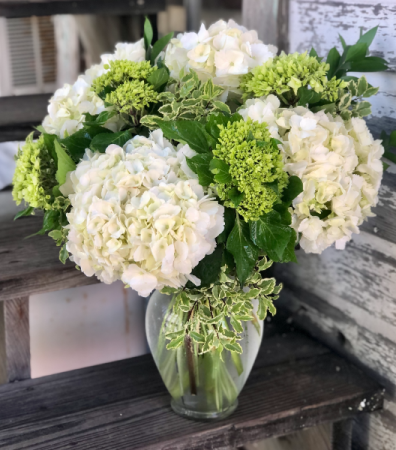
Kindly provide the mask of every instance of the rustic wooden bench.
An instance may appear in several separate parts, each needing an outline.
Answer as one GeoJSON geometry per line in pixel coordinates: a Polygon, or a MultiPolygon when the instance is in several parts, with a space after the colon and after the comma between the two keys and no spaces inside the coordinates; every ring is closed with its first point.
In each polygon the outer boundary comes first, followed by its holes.
{"type": "Polygon", "coordinates": [[[352,422],[354,415],[382,408],[383,389],[354,366],[300,331],[293,330],[283,318],[266,326],[266,335],[253,371],[241,395],[238,409],[232,416],[222,421],[209,423],[191,422],[176,415],[170,410],[170,399],[150,355],[36,379],[30,380],[30,366],[28,304],[30,294],[96,283],[96,279],[86,277],[69,262],[63,266],[58,260],[58,250],[50,238],[43,236],[22,239],[40,229],[40,216],[4,222],[0,225],[0,372],[3,382],[15,382],[0,386],[0,448],[5,450],[84,449],[179,449],[224,449],[240,447],[245,443],[267,437],[278,436],[326,422],[333,422],[333,449],[350,449],[352,422]]]}

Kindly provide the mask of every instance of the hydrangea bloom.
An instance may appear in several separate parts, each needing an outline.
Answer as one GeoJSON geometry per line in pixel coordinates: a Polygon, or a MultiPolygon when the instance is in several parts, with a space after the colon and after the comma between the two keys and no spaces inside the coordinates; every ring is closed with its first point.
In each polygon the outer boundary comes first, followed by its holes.
{"type": "Polygon", "coordinates": [[[171,72],[172,77],[179,80],[182,72],[191,68],[195,70],[203,82],[212,77],[214,83],[225,88],[225,98],[228,90],[239,93],[239,87],[242,75],[246,74],[275,55],[277,50],[274,46],[264,44],[258,38],[256,31],[249,31],[232,20],[228,22],[221,20],[211,25],[207,30],[203,24],[198,33],[191,32],[178,35],[176,39],[172,39],[166,51],[165,62],[171,72]]]}
{"type": "Polygon", "coordinates": [[[224,229],[224,208],[206,194],[186,165],[185,157],[196,154],[187,145],[174,148],[163,136],[162,131],[156,129],[149,138],[136,136],[122,148],[111,144],[105,154],[88,152],[69,177],[73,193],[69,197],[73,208],[68,215],[69,225],[67,249],[72,255],[71,259],[76,262],[87,276],[96,275],[102,282],[109,283],[121,278],[141,295],[146,296],[154,289],[159,289],[164,286],[181,287],[189,280],[199,285],[200,281],[191,274],[192,269],[208,254],[212,253],[216,245],[215,239],[224,229]]]}
{"type": "Polygon", "coordinates": [[[18,206],[23,199],[32,207],[47,210],[52,209],[53,196],[52,191],[53,187],[57,184],[55,179],[56,167],[55,163],[45,147],[43,135],[37,141],[33,141],[33,133],[28,136],[24,145],[20,148],[16,157],[16,168],[13,179],[13,197],[18,206]]]}
{"type": "MultiPolygon", "coordinates": [[[[112,61],[119,60],[124,60],[140,62],[145,60],[145,53],[143,39],[133,44],[117,43],[115,53],[103,55],[101,64],[96,65],[87,70],[85,74],[79,76],[76,82],[72,85],[66,84],[61,88],[57,90],[51,99],[48,108],[48,113],[43,122],[43,127],[47,133],[54,134],[62,138],[72,134],[82,128],[82,124],[85,119],[84,113],[89,113],[93,115],[99,114],[106,109],[104,102],[92,89],[92,84],[95,79],[105,73],[108,69],[104,68],[112,61]]],[[[105,126],[114,131],[118,129],[117,117],[113,117],[105,126]]]]}
{"type": "Polygon", "coordinates": [[[249,117],[246,122],[242,120],[228,123],[226,127],[221,126],[219,141],[213,153],[217,158],[228,163],[231,181],[226,183],[217,183],[216,187],[219,197],[225,201],[225,205],[236,208],[246,221],[251,220],[257,220],[263,214],[271,211],[274,204],[280,196],[267,184],[277,182],[279,195],[287,183],[287,176],[283,169],[282,157],[277,146],[271,139],[266,124],[253,122],[249,117]],[[240,195],[236,205],[234,199],[240,195]]]}
{"type": "Polygon", "coordinates": [[[383,171],[380,159],[384,151],[380,140],[374,140],[363,119],[353,118],[349,121],[345,121],[338,115],[334,117],[323,112],[314,113],[303,107],[287,109],[279,109],[280,103],[276,97],[270,96],[266,99],[257,99],[248,101],[245,108],[239,112],[243,117],[268,122],[271,135],[283,141],[285,168],[289,175],[296,175],[303,180],[304,192],[293,201],[293,228],[301,234],[300,244],[306,252],[319,253],[334,243],[338,249],[343,249],[346,242],[350,240],[353,233],[359,233],[359,227],[367,217],[373,216],[371,209],[378,203],[378,193],[383,171]]]}
{"type": "Polygon", "coordinates": [[[326,74],[330,67],[328,63],[318,61],[317,57],[309,56],[307,52],[303,53],[285,54],[283,51],[280,56],[276,56],[270,59],[263,64],[254,68],[251,73],[245,75],[242,79],[241,87],[247,97],[251,95],[255,97],[265,96],[271,94],[278,94],[283,100],[286,105],[293,104],[299,88],[305,86],[310,86],[316,93],[322,93],[322,98],[332,101],[338,100],[338,89],[346,86],[346,82],[337,79],[327,80],[326,74]]]}

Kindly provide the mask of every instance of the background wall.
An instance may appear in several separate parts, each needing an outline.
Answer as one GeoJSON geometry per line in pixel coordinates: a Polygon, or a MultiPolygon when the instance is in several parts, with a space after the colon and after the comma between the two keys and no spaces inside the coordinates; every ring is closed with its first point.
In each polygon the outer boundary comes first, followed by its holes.
{"type": "MultiPolygon", "coordinates": [[[[396,188],[396,170],[388,169],[381,188],[379,205],[375,210],[377,217],[368,221],[364,226],[360,235],[356,235],[345,251],[329,249],[319,256],[298,252],[299,264],[277,265],[276,275],[286,286],[277,305],[289,310],[293,319],[336,350],[363,366],[386,387],[385,411],[360,417],[355,425],[354,440],[354,449],[387,450],[396,450],[396,188]]],[[[368,0],[346,1],[291,0],[289,14],[289,35],[290,51],[303,51],[314,47],[322,57],[334,45],[341,47],[337,37],[339,32],[349,44],[357,41],[360,26],[365,31],[379,24],[379,29],[372,46],[373,54],[387,59],[390,63],[390,70],[385,73],[367,74],[368,81],[375,86],[382,86],[379,94],[371,99],[373,104],[373,117],[368,122],[377,138],[382,129],[396,129],[396,1],[372,1],[368,0]]]]}

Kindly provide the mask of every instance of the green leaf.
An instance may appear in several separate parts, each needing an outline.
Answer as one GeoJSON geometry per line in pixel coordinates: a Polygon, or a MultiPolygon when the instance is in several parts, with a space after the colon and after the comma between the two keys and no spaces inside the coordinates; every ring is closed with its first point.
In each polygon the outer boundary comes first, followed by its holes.
{"type": "Polygon", "coordinates": [[[216,239],[218,244],[226,242],[229,235],[234,225],[236,217],[236,213],[235,209],[231,208],[225,207],[224,212],[224,219],[225,223],[223,232],[216,239]]]}
{"type": "Polygon", "coordinates": [[[57,164],[57,155],[55,150],[55,146],[54,142],[57,138],[57,136],[53,134],[43,133],[44,141],[45,146],[48,151],[53,159],[57,164]]]}
{"type": "Polygon", "coordinates": [[[68,252],[66,248],[66,244],[65,244],[61,247],[59,255],[59,260],[64,264],[65,264],[69,256],[68,252]]]}
{"type": "Polygon", "coordinates": [[[231,114],[231,111],[228,105],[220,101],[213,101],[213,104],[217,109],[226,114],[231,114]]]}
{"type": "Polygon", "coordinates": [[[22,211],[19,212],[15,215],[14,220],[16,220],[21,217],[26,216],[32,215],[32,214],[34,211],[34,207],[32,207],[28,206],[27,208],[22,211]]]}
{"type": "Polygon", "coordinates": [[[252,241],[250,237],[249,224],[240,219],[237,214],[234,226],[227,240],[227,250],[233,255],[236,265],[237,275],[242,286],[255,267],[258,257],[259,249],[252,241]]]}
{"type": "Polygon", "coordinates": [[[211,153],[206,153],[202,154],[199,154],[191,158],[186,158],[187,165],[192,171],[198,175],[198,179],[201,186],[209,186],[214,181],[214,177],[210,169],[210,163],[213,157],[211,153]]]}
{"type": "Polygon", "coordinates": [[[347,49],[347,45],[343,37],[339,34],[339,38],[344,51],[347,49]]]}
{"type": "Polygon", "coordinates": [[[291,225],[292,219],[291,213],[289,211],[289,205],[285,203],[278,203],[273,206],[273,209],[279,213],[281,218],[282,223],[286,225],[291,225]]]}
{"type": "Polygon", "coordinates": [[[62,185],[66,182],[66,176],[68,172],[75,170],[76,166],[75,162],[71,158],[57,140],[55,140],[54,143],[58,161],[58,166],[57,171],[55,177],[59,184],[62,185]]]}
{"type": "MultiPolygon", "coordinates": [[[[201,280],[201,287],[206,287],[210,285],[216,281],[220,272],[222,263],[223,246],[219,244],[211,254],[205,256],[193,270],[191,273],[201,280]]],[[[196,287],[191,283],[188,284],[192,286],[196,287]]]]}
{"type": "Polygon", "coordinates": [[[225,343],[224,346],[225,349],[235,353],[242,354],[242,348],[240,344],[236,342],[234,343],[225,343]]]}
{"type": "MultiPolygon", "coordinates": [[[[146,52],[146,56],[147,54],[147,53],[150,48],[152,42],[153,36],[153,31],[152,26],[150,21],[146,16],[144,24],[144,45],[146,52]]],[[[146,57],[147,61],[151,59],[146,57]]]]}
{"type": "Polygon", "coordinates": [[[368,88],[368,84],[367,79],[363,76],[358,80],[357,87],[357,96],[362,96],[368,88]]]}
{"type": "Polygon", "coordinates": [[[210,162],[209,166],[210,170],[214,175],[214,180],[219,183],[224,184],[226,184],[231,183],[232,179],[231,175],[229,171],[230,170],[230,166],[225,162],[224,161],[219,159],[213,158],[210,162]]]}
{"type": "Polygon", "coordinates": [[[386,163],[383,161],[382,160],[383,170],[386,171],[390,166],[390,165],[386,163]]]}
{"type": "Polygon", "coordinates": [[[66,147],[74,162],[78,163],[84,155],[86,149],[90,147],[91,142],[94,137],[99,134],[113,134],[112,131],[105,128],[97,124],[98,125],[91,125],[87,126],[68,137],[61,140],[60,143],[66,147]]]}
{"type": "Polygon", "coordinates": [[[357,43],[360,44],[366,44],[368,48],[370,46],[377,32],[378,28],[378,26],[376,26],[368,31],[360,37],[357,43]]]}
{"type": "Polygon", "coordinates": [[[385,60],[379,57],[372,57],[370,56],[363,59],[352,62],[350,70],[354,72],[371,72],[384,71],[388,69],[387,63],[385,60]]]}
{"type": "Polygon", "coordinates": [[[186,120],[170,121],[165,121],[160,119],[156,122],[162,130],[166,138],[175,140],[178,142],[186,143],[194,150],[198,153],[206,153],[210,151],[208,142],[204,126],[200,123],[195,121],[186,120]]]}
{"type": "Polygon", "coordinates": [[[383,157],[396,164],[396,154],[389,151],[385,151],[383,155],[383,157]]]}
{"type": "Polygon", "coordinates": [[[169,72],[165,67],[156,70],[148,77],[147,81],[153,86],[154,90],[159,91],[166,85],[169,79],[169,72]]]}
{"type": "Polygon", "coordinates": [[[291,176],[289,179],[289,183],[288,185],[284,190],[282,194],[282,202],[287,205],[291,205],[292,201],[301,193],[303,192],[303,184],[300,178],[296,176],[291,176]]]}
{"type": "Polygon", "coordinates": [[[298,89],[298,94],[299,98],[298,105],[302,106],[306,106],[308,104],[313,104],[319,102],[321,99],[321,94],[316,92],[315,91],[304,86],[298,89]]]}
{"type": "Polygon", "coordinates": [[[219,139],[221,128],[218,127],[221,126],[226,127],[229,122],[234,123],[232,122],[243,120],[243,119],[240,115],[236,113],[231,116],[227,116],[221,113],[217,114],[213,114],[209,115],[205,128],[208,133],[217,141],[219,139]]]}
{"type": "Polygon", "coordinates": [[[270,259],[276,262],[278,262],[282,260],[286,248],[290,240],[292,229],[288,226],[282,223],[280,214],[274,210],[263,215],[256,221],[250,223],[250,232],[252,240],[260,249],[264,250],[270,259]]]}
{"type": "Polygon", "coordinates": [[[189,334],[192,340],[197,343],[200,344],[204,344],[205,342],[205,337],[201,334],[197,332],[193,331],[192,330],[189,334]]]}
{"type": "Polygon", "coordinates": [[[312,47],[310,51],[309,56],[314,57],[318,57],[318,55],[315,49],[312,47]]]}
{"type": "Polygon", "coordinates": [[[321,218],[319,219],[323,220],[329,216],[332,212],[331,210],[325,209],[319,213],[315,211],[311,211],[311,216],[315,216],[321,218]]]}
{"type": "MultiPolygon", "coordinates": [[[[109,120],[117,114],[117,111],[114,110],[110,111],[105,110],[107,111],[102,111],[99,115],[93,116],[88,113],[85,113],[85,119],[84,126],[95,125],[99,125],[99,126],[103,125],[109,120]]],[[[73,135],[69,136],[72,137],[73,135]]]]}
{"type": "Polygon", "coordinates": [[[243,332],[243,328],[240,321],[236,319],[232,316],[230,318],[231,327],[232,326],[236,333],[241,333],[243,332]]]}
{"type": "Polygon", "coordinates": [[[396,130],[395,130],[390,133],[389,142],[391,146],[396,147],[396,130]]]}
{"type": "Polygon", "coordinates": [[[154,65],[156,59],[162,51],[170,41],[173,37],[175,33],[172,32],[168,34],[159,39],[153,46],[150,58],[151,65],[154,65]]]}
{"type": "Polygon", "coordinates": [[[340,98],[338,107],[341,110],[348,108],[350,106],[352,99],[352,95],[347,93],[340,98]]]}
{"type": "Polygon", "coordinates": [[[348,61],[352,62],[359,61],[365,58],[366,54],[367,54],[368,46],[366,43],[358,43],[356,44],[351,46],[347,49],[345,61],[348,62],[348,61]]]}
{"type": "Polygon", "coordinates": [[[117,145],[121,147],[132,138],[130,131],[126,130],[127,131],[121,131],[117,133],[104,133],[96,135],[92,140],[90,144],[90,150],[104,153],[109,145],[117,145]]]}
{"type": "Polygon", "coordinates": [[[340,61],[341,57],[338,51],[334,46],[329,52],[326,62],[330,65],[329,72],[328,70],[327,76],[328,80],[332,79],[336,72],[338,68],[340,61]]]}
{"type": "Polygon", "coordinates": [[[367,98],[377,94],[379,90],[379,87],[374,87],[372,86],[368,88],[363,94],[364,97],[367,98]]]}
{"type": "Polygon", "coordinates": [[[229,200],[233,203],[234,207],[237,208],[241,202],[245,197],[245,194],[240,192],[236,187],[234,187],[228,191],[228,196],[229,200]]]}
{"type": "Polygon", "coordinates": [[[184,335],[182,335],[177,338],[172,340],[167,344],[166,349],[169,350],[174,350],[182,346],[184,342],[184,335]]]}
{"type": "Polygon", "coordinates": [[[170,295],[174,294],[179,291],[178,290],[177,288],[173,288],[168,286],[166,286],[161,289],[161,293],[164,294],[170,295]]]}

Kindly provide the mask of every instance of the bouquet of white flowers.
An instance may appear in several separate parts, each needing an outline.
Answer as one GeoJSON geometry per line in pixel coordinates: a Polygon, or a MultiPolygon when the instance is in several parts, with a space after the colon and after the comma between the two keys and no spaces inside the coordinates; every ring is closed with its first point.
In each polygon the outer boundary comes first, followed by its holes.
{"type": "MultiPolygon", "coordinates": [[[[211,354],[211,367],[216,367],[228,351],[239,376],[243,371],[240,343],[248,323],[260,330],[259,320],[276,311],[273,304],[282,288],[272,279],[261,275],[274,262],[296,262],[295,248],[298,244],[307,252],[319,253],[333,244],[341,250],[377,204],[383,168],[381,160],[384,150],[379,140],[374,140],[362,118],[371,112],[367,98],[378,93],[364,78],[349,77],[348,72],[386,70],[386,61],[366,55],[377,29],[365,33],[354,46],[344,44],[342,56],[334,47],[324,61],[312,48],[311,52],[276,55],[277,49],[258,40],[257,33],[231,22],[220,21],[195,33],[165,36],[152,45],[153,30],[146,20],[144,39],[134,44],[118,44],[114,54],[105,56],[74,83],[58,90],[52,98],[37,141],[30,135],[18,153],[13,192],[16,202],[26,201],[27,208],[17,216],[33,214],[38,208],[44,211],[42,234],[47,233],[58,243],[62,263],[69,257],[88,276],[94,275],[107,284],[119,279],[145,297],[156,289],[174,296],[160,329],[156,361],[174,398],[184,395],[175,379],[184,377],[179,355],[177,371],[171,369],[167,352],[183,348],[192,395],[196,385],[192,359],[211,354]]],[[[214,409],[223,410],[234,401],[238,390],[227,373],[219,369],[209,383],[215,382],[214,409]]]]}

